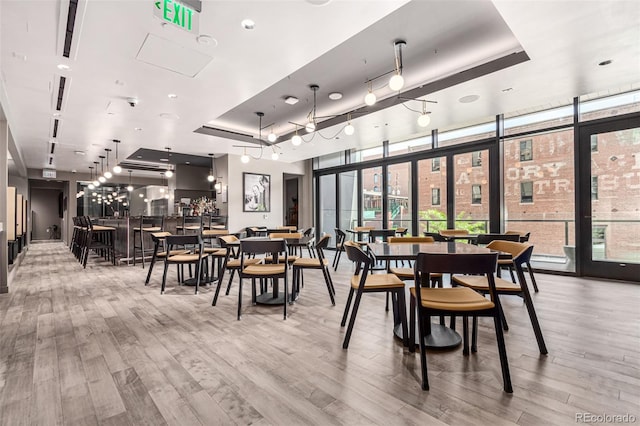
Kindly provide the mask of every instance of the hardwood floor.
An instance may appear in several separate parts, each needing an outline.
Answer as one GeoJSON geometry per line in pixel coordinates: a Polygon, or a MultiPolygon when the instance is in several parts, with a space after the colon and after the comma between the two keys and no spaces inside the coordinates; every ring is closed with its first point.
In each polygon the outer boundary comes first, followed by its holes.
{"type": "Polygon", "coordinates": [[[290,307],[288,320],[282,321],[282,308],[244,305],[242,321],[236,321],[237,278],[229,296],[221,295],[217,306],[212,308],[213,286],[194,296],[192,287],[175,286],[175,272],[170,270],[166,294],[160,296],[161,268],[154,270],[150,286],[144,287],[146,269],[112,265],[92,258],[84,271],[62,243],[32,244],[7,294],[0,296],[0,423],[4,425],[39,424],[174,425],[251,424],[262,425],[337,424],[506,425],[576,424],[576,413],[631,414],[640,422],[640,289],[638,285],[536,274],[540,292],[533,297],[550,355],[540,356],[523,301],[516,297],[502,298],[510,329],[505,335],[515,393],[504,394],[492,322],[480,320],[478,353],[464,358],[460,350],[428,353],[430,392],[421,391],[419,355],[409,353],[392,335],[392,314],[384,312],[384,295],[365,294],[348,351],[341,348],[344,331],[339,325],[347,294],[351,265],[344,260],[333,277],[337,293],[336,307],[331,306],[321,271],[305,271],[305,286],[297,303],[290,307]]]}

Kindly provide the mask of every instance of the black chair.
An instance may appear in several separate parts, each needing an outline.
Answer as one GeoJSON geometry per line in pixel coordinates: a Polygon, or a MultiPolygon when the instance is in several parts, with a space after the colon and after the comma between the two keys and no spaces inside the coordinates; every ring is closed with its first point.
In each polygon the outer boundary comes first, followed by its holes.
{"type": "MultiPolygon", "coordinates": [[[[218,282],[215,294],[212,302],[212,306],[216,305],[219,294],[226,270],[230,271],[230,276],[225,295],[229,295],[233,278],[235,274],[241,267],[241,261],[239,258],[239,253],[240,249],[238,236],[234,235],[228,235],[217,237],[221,246],[226,252],[222,262],[222,266],[218,270],[218,282]]],[[[257,259],[245,259],[245,264],[261,263],[262,259],[257,259]]]]}
{"type": "MultiPolygon", "coordinates": [[[[468,317],[484,316],[493,317],[503,378],[503,384],[504,392],[513,393],[509,370],[506,349],[502,327],[501,312],[493,274],[496,268],[498,253],[466,254],[449,254],[419,253],[415,264],[415,287],[411,289],[410,325],[411,333],[410,341],[415,341],[415,317],[417,308],[422,378],[422,390],[429,390],[426,352],[425,337],[430,334],[431,316],[463,316],[463,353],[468,356],[469,350],[468,327],[468,317]],[[423,284],[429,282],[431,273],[474,274],[487,276],[489,299],[467,287],[443,288],[424,288],[423,284]]],[[[415,351],[415,347],[411,344],[410,351],[415,351]]]]}
{"type": "Polygon", "coordinates": [[[286,240],[282,239],[269,240],[267,239],[257,239],[255,240],[240,240],[240,247],[239,289],[237,319],[240,320],[241,316],[243,279],[248,278],[252,279],[252,302],[256,304],[256,281],[258,278],[261,282],[261,290],[266,291],[264,284],[267,279],[273,280],[274,292],[277,285],[276,280],[283,278],[284,284],[284,291],[283,316],[285,320],[287,316],[288,294],[288,251],[286,240]],[[272,259],[271,263],[266,264],[262,263],[246,263],[255,260],[257,254],[269,254],[272,259]]]}
{"type": "Polygon", "coordinates": [[[391,295],[394,316],[394,323],[401,322],[403,334],[403,342],[406,347],[408,345],[405,294],[405,283],[395,275],[390,273],[378,274],[370,274],[371,268],[377,262],[372,252],[367,253],[360,248],[360,246],[352,242],[345,242],[345,250],[348,258],[356,264],[355,272],[351,279],[350,285],[350,289],[341,323],[342,328],[345,326],[352,300],[355,292],[355,299],[352,310],[347,331],[343,343],[343,348],[347,349],[348,347],[362,295],[366,293],[378,293],[383,292],[391,295]],[[398,317],[401,321],[395,321],[398,317]]]}
{"type": "MultiPolygon", "coordinates": [[[[527,263],[531,256],[533,251],[534,246],[524,243],[499,240],[495,240],[486,247],[500,252],[511,254],[518,278],[517,284],[498,278],[495,279],[496,291],[498,295],[502,294],[507,295],[518,295],[522,297],[525,303],[539,348],[541,354],[546,354],[548,353],[541,329],[533,303],[525,278],[523,270],[523,265],[527,263]]],[[[453,276],[453,283],[467,287],[483,294],[489,294],[489,286],[487,277],[483,276],[453,276]]],[[[475,352],[477,336],[477,320],[474,316],[473,323],[473,328],[472,351],[475,352]]],[[[508,331],[508,326],[502,312],[504,329],[508,331]]]]}
{"type": "Polygon", "coordinates": [[[247,237],[266,237],[267,235],[267,228],[263,227],[247,227],[246,229],[246,233],[247,237]]]}
{"type": "Polygon", "coordinates": [[[303,271],[306,269],[320,269],[322,270],[325,281],[332,305],[335,305],[335,291],[328,267],[328,260],[325,258],[323,249],[327,248],[331,236],[326,234],[315,244],[315,250],[317,254],[317,258],[299,258],[294,261],[293,266],[292,300],[294,300],[297,293],[299,293],[301,285],[303,286],[303,271]]]}
{"type": "Polygon", "coordinates": [[[520,238],[519,235],[513,234],[485,233],[487,234],[478,234],[475,240],[475,244],[480,245],[486,245],[495,240],[512,241],[518,242],[520,238]]]}
{"type": "Polygon", "coordinates": [[[86,231],[84,242],[84,246],[83,267],[86,268],[86,266],[90,251],[93,250],[106,260],[110,261],[114,265],[116,264],[115,251],[115,234],[116,228],[112,227],[102,226],[93,224],[89,216],[83,218],[86,231]]]}
{"type": "Polygon", "coordinates": [[[336,253],[332,265],[335,272],[337,269],[341,255],[344,250],[344,246],[346,239],[346,233],[338,228],[335,228],[336,240],[336,253]]]}
{"type": "Polygon", "coordinates": [[[199,233],[190,235],[171,235],[165,236],[166,250],[169,255],[165,257],[164,270],[161,290],[161,294],[164,294],[168,267],[173,264],[178,266],[178,280],[180,284],[184,281],[184,274],[180,271],[185,264],[196,266],[195,271],[196,282],[195,285],[195,294],[198,294],[200,281],[203,270],[203,265],[206,265],[206,260],[208,256],[203,249],[203,241],[199,233]],[[195,253],[179,254],[171,254],[179,247],[183,249],[187,247],[194,247],[195,253]]]}
{"type": "MultiPolygon", "coordinates": [[[[163,259],[167,256],[166,245],[166,237],[172,235],[170,232],[162,232],[150,233],[152,240],[154,244],[154,249],[150,265],[147,276],[145,282],[145,286],[149,284],[152,272],[155,264],[158,259],[163,259]],[[163,247],[162,251],[160,251],[161,244],[163,247]]],[[[183,250],[173,250],[169,255],[188,254],[189,250],[181,249],[183,250]]]]}
{"type": "Polygon", "coordinates": [[[201,233],[203,228],[203,216],[182,216],[181,219],[180,224],[176,226],[177,230],[183,234],[192,233],[201,233]]]}
{"type": "Polygon", "coordinates": [[[145,248],[146,236],[153,232],[162,232],[164,229],[164,216],[141,216],[140,219],[139,226],[133,228],[133,259],[134,267],[136,264],[136,254],[138,250],[141,252],[142,266],[144,269],[144,260],[146,252],[151,248],[147,245],[150,248],[145,248]],[[139,246],[135,241],[139,238],[139,246]]]}

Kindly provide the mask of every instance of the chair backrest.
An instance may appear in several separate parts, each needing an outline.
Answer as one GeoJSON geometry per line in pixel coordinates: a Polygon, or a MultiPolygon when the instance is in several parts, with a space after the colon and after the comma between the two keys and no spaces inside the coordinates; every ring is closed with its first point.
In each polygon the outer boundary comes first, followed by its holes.
{"type": "Polygon", "coordinates": [[[407,233],[408,232],[408,228],[404,227],[399,227],[395,229],[396,236],[397,235],[405,236],[407,233]]]}
{"type": "Polygon", "coordinates": [[[301,233],[291,232],[288,233],[284,232],[280,232],[278,233],[271,233],[269,234],[269,238],[274,239],[274,238],[297,239],[302,238],[302,234],[301,233]]]}
{"type": "Polygon", "coordinates": [[[182,216],[182,223],[183,227],[198,227],[202,230],[203,224],[203,216],[182,216]]]}
{"type": "Polygon", "coordinates": [[[169,235],[165,237],[165,243],[167,247],[167,252],[172,251],[174,246],[196,246],[200,258],[202,256],[203,248],[203,240],[199,234],[191,234],[189,235],[169,235]]]}
{"type": "Polygon", "coordinates": [[[497,240],[512,241],[519,241],[520,237],[518,234],[495,234],[489,233],[487,234],[478,234],[476,241],[477,245],[484,245],[488,244],[493,241],[497,240]]]}
{"type": "Polygon", "coordinates": [[[488,277],[491,298],[495,303],[497,296],[495,286],[494,273],[496,270],[498,255],[497,251],[488,253],[461,254],[428,253],[419,253],[415,262],[414,267],[416,295],[417,300],[422,300],[421,293],[421,283],[426,283],[430,282],[430,278],[429,274],[443,273],[485,275],[488,277]]]}
{"type": "Polygon", "coordinates": [[[426,236],[422,237],[390,237],[388,240],[389,243],[431,243],[436,242],[434,238],[430,236],[426,236]]]}
{"type": "Polygon", "coordinates": [[[297,229],[297,227],[292,225],[288,225],[286,226],[278,226],[277,229],[280,230],[285,230],[296,231],[297,229]]]}
{"type": "Polygon", "coordinates": [[[310,228],[306,228],[303,232],[303,235],[306,236],[310,236],[314,235],[314,227],[308,227],[310,228]]]}
{"type": "Polygon", "coordinates": [[[490,249],[510,254],[512,257],[515,268],[521,270],[523,263],[529,262],[531,257],[534,246],[527,243],[522,243],[517,241],[495,240],[489,243],[486,247],[490,249]]]}
{"type": "Polygon", "coordinates": [[[141,216],[140,219],[140,229],[144,228],[159,227],[162,231],[164,228],[164,216],[141,216]]]}
{"type": "Polygon", "coordinates": [[[315,246],[316,252],[321,263],[321,265],[325,258],[323,250],[327,248],[331,237],[330,235],[325,233],[317,242],[315,246]]]}
{"type": "Polygon", "coordinates": [[[226,235],[222,236],[219,236],[218,239],[221,246],[221,247],[226,248],[227,244],[238,241],[238,238],[234,235],[226,235]]]}
{"type": "Polygon", "coordinates": [[[435,232],[424,232],[424,236],[431,237],[437,242],[444,242],[448,241],[439,233],[435,232]]]}
{"type": "Polygon", "coordinates": [[[360,246],[350,241],[344,243],[345,252],[346,251],[347,258],[356,264],[354,275],[358,275],[362,270],[365,278],[369,271],[372,263],[371,257],[360,248],[360,246]]]}
{"type": "Polygon", "coordinates": [[[249,237],[262,236],[266,235],[266,228],[254,227],[248,227],[246,228],[247,236],[249,237]]]}
{"type": "Polygon", "coordinates": [[[380,238],[385,242],[387,241],[389,237],[394,237],[396,231],[393,229],[375,229],[369,231],[369,239],[371,242],[375,242],[380,238]]]}
{"type": "Polygon", "coordinates": [[[287,262],[287,247],[286,240],[282,239],[257,239],[253,240],[240,240],[240,247],[243,259],[245,255],[267,254],[271,254],[274,260],[275,261],[280,258],[284,257],[284,261],[287,262]]]}
{"type": "Polygon", "coordinates": [[[153,241],[156,242],[160,240],[164,239],[168,236],[171,236],[172,234],[168,232],[154,232],[150,234],[153,241]]]}
{"type": "Polygon", "coordinates": [[[457,236],[464,235],[468,235],[470,231],[463,229],[447,229],[445,230],[440,230],[440,235],[446,237],[457,236]]]}
{"type": "Polygon", "coordinates": [[[334,231],[335,231],[336,239],[336,245],[343,244],[345,241],[346,237],[346,233],[340,229],[339,228],[335,228],[334,231]]]}

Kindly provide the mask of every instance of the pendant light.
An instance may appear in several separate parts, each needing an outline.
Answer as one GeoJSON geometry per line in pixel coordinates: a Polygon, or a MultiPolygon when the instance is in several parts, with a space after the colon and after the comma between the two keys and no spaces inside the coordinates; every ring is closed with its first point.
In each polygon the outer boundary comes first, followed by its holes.
{"type": "Polygon", "coordinates": [[[292,137],[291,141],[294,146],[298,146],[301,145],[302,141],[302,139],[298,134],[298,125],[296,125],[295,135],[292,137]]]}
{"type": "Polygon", "coordinates": [[[93,162],[95,166],[94,165],[95,172],[96,170],[95,176],[96,176],[93,181],[92,184],[93,182],[94,187],[98,187],[100,186],[100,182],[97,179],[98,169],[97,165],[100,164],[97,162],[93,162]]]}
{"type": "Polygon", "coordinates": [[[132,192],[134,189],[131,182],[132,171],[130,170],[128,171],[129,175],[129,185],[127,187],[127,191],[132,192]]]}
{"type": "Polygon", "coordinates": [[[249,163],[250,159],[246,152],[246,146],[243,150],[243,154],[240,159],[242,163],[249,163]]]}
{"type": "Polygon", "coordinates": [[[350,112],[347,116],[347,124],[344,129],[345,134],[349,136],[353,135],[355,131],[355,129],[353,125],[351,123],[351,114],[350,112]]]}
{"type": "Polygon", "coordinates": [[[122,169],[120,165],[119,164],[118,149],[118,145],[119,145],[121,141],[119,140],[113,139],[116,149],[115,150],[116,155],[115,160],[115,164],[116,164],[113,168],[113,172],[117,174],[120,174],[122,171],[122,169]]]}
{"type": "Polygon", "coordinates": [[[207,181],[212,183],[215,179],[214,170],[214,154],[212,153],[207,154],[211,157],[211,166],[209,175],[207,177],[207,181]]]}
{"type": "Polygon", "coordinates": [[[368,93],[367,94],[364,99],[365,104],[369,106],[371,106],[375,104],[377,100],[377,96],[373,93],[372,82],[373,81],[369,81],[368,93]]]}
{"type": "Polygon", "coordinates": [[[275,134],[273,130],[273,126],[271,126],[271,128],[270,132],[267,137],[268,141],[273,143],[274,142],[277,140],[277,135],[275,134]]]}
{"type": "Polygon", "coordinates": [[[430,111],[426,111],[426,104],[427,102],[423,100],[422,103],[422,112],[420,116],[418,117],[417,122],[420,127],[427,127],[430,123],[430,115],[429,117],[430,111]]]}
{"type": "Polygon", "coordinates": [[[107,163],[107,171],[103,173],[106,179],[110,179],[112,178],[112,174],[109,167],[109,154],[111,151],[111,149],[109,148],[105,148],[106,153],[107,153],[106,157],[107,163]]]}
{"type": "Polygon", "coordinates": [[[103,183],[106,182],[106,178],[104,176],[104,160],[105,156],[99,156],[100,160],[101,167],[101,171],[102,175],[98,177],[98,179],[99,183],[103,183]]]}
{"type": "Polygon", "coordinates": [[[89,166],[90,172],[90,183],[88,184],[88,188],[92,190],[96,188],[95,187],[93,183],[93,166],[89,166]]]}
{"type": "Polygon", "coordinates": [[[403,88],[404,84],[404,79],[402,76],[402,49],[407,43],[403,41],[398,41],[394,43],[395,57],[395,73],[390,79],[388,84],[390,89],[394,91],[399,91],[403,88]]]}
{"type": "Polygon", "coordinates": [[[169,147],[166,148],[167,152],[167,166],[168,168],[166,172],[165,173],[167,178],[171,178],[173,175],[174,174],[170,167],[171,167],[169,164],[170,152],[171,148],[169,147]]]}

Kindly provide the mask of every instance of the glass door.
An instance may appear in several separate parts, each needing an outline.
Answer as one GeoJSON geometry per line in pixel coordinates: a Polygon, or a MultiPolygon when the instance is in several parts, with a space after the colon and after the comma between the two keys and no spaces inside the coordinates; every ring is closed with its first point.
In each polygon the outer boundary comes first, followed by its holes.
{"type": "Polygon", "coordinates": [[[640,130],[637,119],[621,119],[602,124],[581,126],[580,135],[580,223],[580,233],[575,237],[579,244],[579,251],[581,275],[625,280],[640,281],[640,130]]]}
{"type": "Polygon", "coordinates": [[[319,182],[317,195],[318,199],[319,223],[319,235],[326,233],[333,236],[330,241],[330,247],[335,247],[335,229],[337,225],[336,209],[337,205],[336,200],[336,174],[331,174],[329,175],[324,175],[319,177],[319,182]]]}

